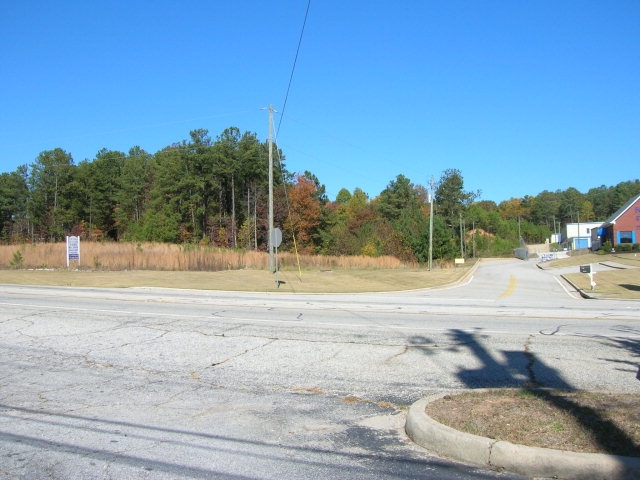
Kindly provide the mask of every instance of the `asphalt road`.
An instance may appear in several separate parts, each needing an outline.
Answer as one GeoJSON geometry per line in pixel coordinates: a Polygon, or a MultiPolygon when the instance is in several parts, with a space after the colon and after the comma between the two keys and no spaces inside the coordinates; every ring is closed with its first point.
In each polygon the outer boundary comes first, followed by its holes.
{"type": "Polygon", "coordinates": [[[150,289],[102,289],[0,285],[0,478],[46,479],[171,478],[389,478],[486,479],[519,477],[458,465],[433,456],[411,443],[403,432],[406,407],[428,393],[482,387],[516,387],[530,382],[546,387],[640,393],[640,303],[581,299],[553,274],[524,261],[483,262],[466,283],[453,288],[377,294],[341,295],[274,294],[150,289]]]}

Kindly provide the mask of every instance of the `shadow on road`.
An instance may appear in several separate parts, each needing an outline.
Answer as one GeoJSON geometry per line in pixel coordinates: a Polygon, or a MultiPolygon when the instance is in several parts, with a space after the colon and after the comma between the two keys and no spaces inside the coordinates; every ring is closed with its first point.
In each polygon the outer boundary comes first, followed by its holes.
{"type": "MultiPolygon", "coordinates": [[[[249,480],[279,472],[283,476],[297,471],[300,478],[316,477],[320,471],[322,477],[348,478],[363,478],[376,472],[380,478],[399,479],[409,478],[424,479],[443,479],[458,478],[468,472],[466,467],[454,463],[432,459],[428,461],[404,456],[385,455],[380,452],[345,452],[293,444],[274,443],[247,438],[237,438],[210,432],[164,427],[35,409],[22,408],[0,403],[0,417],[23,416],[25,423],[48,428],[67,430],[67,435],[48,438],[41,433],[36,435],[19,434],[0,431],[0,441],[19,446],[21,451],[28,447],[45,453],[43,459],[53,454],[70,455],[87,460],[92,466],[98,461],[135,471],[146,478],[158,473],[170,475],[174,478],[204,479],[221,478],[236,480],[249,480]],[[190,466],[189,454],[182,459],[159,458],[149,451],[149,444],[166,446],[187,452],[199,459],[208,459],[190,466]],[[134,438],[147,447],[133,452],[112,450],[107,446],[119,436],[134,438]],[[104,448],[85,445],[73,441],[75,434],[90,432],[96,438],[104,437],[104,448]],[[238,468],[239,472],[231,473],[234,461],[262,467],[264,471],[254,470],[247,474],[247,468],[238,468]]],[[[37,465],[38,454],[30,454],[30,465],[25,467],[29,478],[61,478],[47,465],[37,465]]],[[[491,480],[496,477],[490,474],[475,473],[474,478],[491,480]]],[[[56,461],[56,470],[65,468],[64,462],[56,461]]]]}
{"type": "MultiPolygon", "coordinates": [[[[531,351],[528,341],[522,351],[501,351],[504,362],[497,360],[482,343],[482,331],[470,332],[452,328],[447,334],[457,348],[468,348],[482,364],[479,368],[460,368],[457,373],[458,378],[469,388],[518,388],[527,391],[573,416],[589,432],[603,451],[607,453],[618,453],[612,448],[613,444],[626,444],[631,446],[631,451],[640,451],[640,445],[634,445],[633,439],[609,420],[603,417],[594,409],[580,405],[565,396],[560,395],[558,391],[576,391],[561,375],[557,370],[546,364],[531,351]]],[[[619,340],[620,348],[626,348],[640,356],[640,342],[619,340]]],[[[417,345],[424,354],[433,355],[431,350],[419,346],[418,337],[409,337],[409,345],[417,345]]],[[[429,339],[422,338],[422,345],[429,339]]]]}
{"type": "Polygon", "coordinates": [[[629,338],[628,335],[640,335],[640,328],[636,328],[627,326],[619,326],[612,329],[626,335],[625,339],[620,337],[616,338],[607,337],[602,340],[604,344],[616,346],[615,347],[629,352],[636,361],[613,359],[604,359],[610,362],[619,364],[621,370],[631,371],[631,373],[636,372],[636,379],[640,381],[640,340],[638,337],[634,338],[629,338]]]}

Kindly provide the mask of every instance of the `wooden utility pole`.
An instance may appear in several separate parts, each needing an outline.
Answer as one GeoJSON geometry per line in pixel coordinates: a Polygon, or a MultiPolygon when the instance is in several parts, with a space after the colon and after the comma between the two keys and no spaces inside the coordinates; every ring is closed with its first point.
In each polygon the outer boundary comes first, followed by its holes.
{"type": "Polygon", "coordinates": [[[429,231],[429,259],[428,268],[430,272],[432,269],[432,262],[433,252],[432,254],[433,246],[433,226],[434,204],[434,181],[432,175],[430,182],[430,191],[429,195],[430,205],[429,231]]]}
{"type": "Polygon", "coordinates": [[[269,190],[268,194],[269,198],[268,219],[269,226],[268,231],[269,259],[269,271],[274,274],[276,270],[274,252],[274,222],[273,189],[273,114],[274,110],[271,104],[268,108],[269,112],[269,133],[268,140],[269,162],[268,178],[269,184],[269,190]]]}

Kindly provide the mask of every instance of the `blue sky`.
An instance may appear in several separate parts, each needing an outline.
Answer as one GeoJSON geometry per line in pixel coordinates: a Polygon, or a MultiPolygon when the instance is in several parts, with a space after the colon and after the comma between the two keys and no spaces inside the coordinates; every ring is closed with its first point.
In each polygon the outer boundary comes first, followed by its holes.
{"type": "Polygon", "coordinates": [[[640,177],[640,1],[398,0],[312,0],[285,113],[281,114],[308,0],[155,1],[66,1],[4,0],[0,5],[0,172],[14,171],[18,165],[33,163],[40,152],[59,147],[72,154],[75,162],[93,158],[102,147],[126,152],[136,145],[152,153],[189,137],[189,130],[206,127],[213,139],[229,126],[256,133],[264,141],[268,134],[267,104],[276,108],[277,138],[290,172],[312,171],[325,186],[332,200],[341,188],[360,188],[374,198],[400,173],[423,186],[449,168],[461,170],[467,191],[481,190],[481,199],[497,201],[574,187],[583,192],[600,185],[608,186],[640,177]]]}

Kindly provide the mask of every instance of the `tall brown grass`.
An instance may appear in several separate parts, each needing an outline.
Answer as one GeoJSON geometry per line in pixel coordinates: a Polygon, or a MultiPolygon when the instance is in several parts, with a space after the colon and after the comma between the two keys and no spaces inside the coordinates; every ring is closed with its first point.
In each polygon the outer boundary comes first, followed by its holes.
{"type": "MultiPolygon", "coordinates": [[[[268,269],[268,254],[264,252],[225,249],[196,245],[181,245],[152,243],[82,242],[80,246],[80,262],[72,262],[69,267],[90,270],[157,270],[180,271],[212,271],[246,269],[268,269]]],[[[301,269],[387,269],[414,268],[418,265],[403,263],[394,257],[341,256],[302,255],[298,256],[289,252],[278,252],[277,260],[280,269],[295,270],[299,265],[301,269]]],[[[49,268],[54,269],[67,268],[66,253],[66,246],[64,242],[15,245],[0,245],[0,268],[49,268]]]]}

